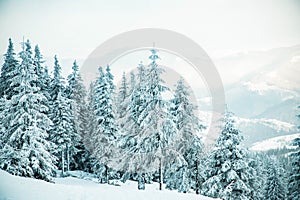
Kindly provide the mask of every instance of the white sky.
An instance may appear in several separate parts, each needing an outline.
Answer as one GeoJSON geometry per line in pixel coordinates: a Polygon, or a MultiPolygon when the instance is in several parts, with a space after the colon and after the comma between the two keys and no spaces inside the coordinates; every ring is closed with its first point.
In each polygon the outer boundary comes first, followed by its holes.
{"type": "MultiPolygon", "coordinates": [[[[31,40],[33,45],[38,43],[44,56],[47,60],[47,64],[51,67],[53,62],[53,56],[57,54],[62,65],[65,76],[70,72],[73,60],[78,59],[81,66],[83,60],[100,44],[113,36],[123,32],[141,28],[161,28],[168,29],[182,33],[196,42],[213,58],[219,57],[229,54],[243,51],[269,49],[279,47],[300,44],[300,0],[171,0],[97,0],[72,0],[54,0],[50,1],[30,0],[0,0],[0,54],[4,54],[7,48],[8,38],[12,38],[18,53],[23,36],[31,40]]],[[[188,73],[180,72],[193,88],[203,88],[204,84],[198,76],[192,77],[195,73],[186,70],[187,64],[178,61],[171,63],[170,59],[162,57],[162,64],[168,66],[185,65],[181,69],[188,73]]],[[[122,70],[114,70],[112,65],[118,83],[122,70]]],[[[129,59],[122,60],[115,65],[120,66],[129,61],[129,59]]],[[[140,60],[131,60],[130,65],[137,66],[140,60]]],[[[208,91],[201,90],[202,94],[208,91]]],[[[0,64],[4,61],[0,60],[0,64]]]]}
{"type": "Polygon", "coordinates": [[[56,54],[63,59],[85,59],[91,51],[107,39],[122,32],[144,27],[164,28],[179,32],[191,38],[204,48],[210,56],[215,57],[234,52],[263,49],[300,44],[300,0],[211,0],[207,1],[197,0],[150,0],[118,0],[100,0],[96,1],[88,0],[79,1],[65,0],[42,1],[36,0],[0,0],[0,52],[5,53],[7,46],[7,41],[10,36],[16,44],[22,41],[23,36],[30,39],[34,45],[38,42],[45,57],[52,57],[56,54]]]}

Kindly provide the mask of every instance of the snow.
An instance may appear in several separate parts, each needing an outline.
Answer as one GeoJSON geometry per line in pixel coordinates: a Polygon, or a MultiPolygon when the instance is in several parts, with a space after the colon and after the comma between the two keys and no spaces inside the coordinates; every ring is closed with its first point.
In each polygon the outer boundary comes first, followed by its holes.
{"type": "Polygon", "coordinates": [[[281,121],[276,119],[264,118],[255,118],[250,119],[244,118],[236,118],[236,119],[238,126],[242,123],[247,123],[260,124],[273,129],[277,131],[278,132],[282,131],[283,132],[287,132],[295,128],[295,125],[287,122],[281,121]]]}
{"type": "Polygon", "coordinates": [[[255,143],[250,149],[254,151],[267,151],[273,149],[281,149],[285,147],[285,148],[292,149],[293,147],[291,144],[294,139],[300,137],[300,133],[296,134],[294,134],[282,136],[280,136],[272,138],[259,142],[255,143]]]}
{"type": "Polygon", "coordinates": [[[276,87],[265,82],[256,82],[254,83],[249,81],[242,84],[247,87],[248,87],[249,90],[253,92],[257,92],[260,95],[264,95],[265,92],[269,90],[274,90],[278,89],[276,87]]]}
{"type": "Polygon", "coordinates": [[[121,186],[116,186],[105,184],[98,184],[90,180],[79,179],[74,177],[58,178],[54,178],[55,184],[46,182],[45,181],[28,178],[15,176],[4,171],[0,170],[0,199],[11,200],[31,200],[35,199],[52,200],[103,200],[110,199],[108,200],[116,199],[120,200],[124,199],[137,200],[171,200],[175,199],[193,200],[208,200],[212,198],[202,196],[190,193],[188,194],[179,193],[176,191],[171,191],[167,190],[159,191],[157,183],[148,185],[147,183],[145,192],[137,190],[137,182],[129,181],[125,183],[121,183],[121,186]]]}

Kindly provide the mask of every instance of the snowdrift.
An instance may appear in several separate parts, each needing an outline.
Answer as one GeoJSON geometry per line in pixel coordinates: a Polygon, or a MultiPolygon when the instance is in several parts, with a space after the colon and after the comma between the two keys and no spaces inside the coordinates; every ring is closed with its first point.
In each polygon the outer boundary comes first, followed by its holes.
{"type": "Polygon", "coordinates": [[[148,200],[209,200],[210,198],[194,194],[184,194],[173,191],[166,190],[160,191],[158,189],[158,184],[146,185],[146,191],[141,191],[137,190],[137,182],[128,181],[120,186],[116,186],[104,184],[98,184],[92,181],[80,179],[72,177],[60,178],[54,178],[55,183],[50,183],[40,180],[15,176],[8,173],[0,169],[0,200],[77,200],[148,200]]]}

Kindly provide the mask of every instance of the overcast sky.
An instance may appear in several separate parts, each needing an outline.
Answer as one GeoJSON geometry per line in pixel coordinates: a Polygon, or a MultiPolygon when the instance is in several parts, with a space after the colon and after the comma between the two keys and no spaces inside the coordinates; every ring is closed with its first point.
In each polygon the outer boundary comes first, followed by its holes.
{"type": "Polygon", "coordinates": [[[163,0],[126,0],[100,0],[96,1],[88,0],[81,1],[63,0],[42,1],[38,0],[0,0],[0,53],[5,53],[7,46],[7,41],[10,36],[16,44],[21,43],[23,36],[30,39],[34,45],[38,42],[45,57],[52,57],[56,54],[63,59],[75,58],[80,59],[86,58],[90,52],[104,41],[117,34],[134,29],[149,27],[170,29],[188,36],[204,48],[210,56],[215,57],[234,52],[265,49],[300,44],[300,0],[211,0],[207,1],[197,0],[163,0]]]}

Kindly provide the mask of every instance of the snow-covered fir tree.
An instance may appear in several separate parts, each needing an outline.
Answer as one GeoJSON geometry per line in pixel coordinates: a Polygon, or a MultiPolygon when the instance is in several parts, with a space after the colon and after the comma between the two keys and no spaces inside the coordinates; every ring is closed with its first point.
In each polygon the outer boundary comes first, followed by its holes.
{"type": "Polygon", "coordinates": [[[138,66],[138,73],[136,77],[132,71],[131,73],[130,88],[126,103],[127,108],[126,113],[124,120],[125,121],[121,120],[121,123],[126,124],[120,131],[120,136],[118,139],[117,143],[122,152],[123,155],[120,159],[119,165],[117,165],[118,169],[123,173],[122,180],[124,182],[130,178],[135,177],[136,172],[138,175],[137,181],[139,182],[138,187],[140,189],[144,189],[145,179],[146,175],[144,172],[147,170],[143,170],[142,163],[142,155],[138,156],[137,157],[137,153],[133,154],[136,151],[137,139],[139,136],[141,130],[140,123],[138,119],[141,112],[143,108],[147,94],[146,93],[146,68],[141,62],[138,66]],[[134,79],[137,78],[137,81],[134,79]]]}
{"type": "Polygon", "coordinates": [[[93,141],[92,137],[94,133],[96,130],[96,126],[97,126],[96,122],[95,118],[96,119],[94,111],[95,107],[94,94],[95,96],[95,82],[91,82],[89,86],[89,88],[87,100],[87,111],[88,117],[87,115],[88,121],[87,134],[85,135],[83,135],[82,139],[86,147],[89,152],[92,152],[93,148],[93,141]]]}
{"type": "Polygon", "coordinates": [[[288,199],[293,200],[300,199],[300,138],[296,138],[295,140],[294,138],[293,144],[295,147],[296,148],[295,151],[290,154],[290,171],[288,181],[288,199]]]}
{"type": "Polygon", "coordinates": [[[151,62],[148,67],[148,70],[146,76],[147,81],[146,94],[147,94],[146,99],[143,110],[137,120],[140,122],[140,127],[142,128],[143,140],[141,144],[141,150],[152,154],[150,163],[151,162],[155,163],[158,162],[159,180],[159,189],[162,190],[163,178],[163,161],[164,157],[163,153],[163,143],[170,138],[163,138],[163,133],[162,128],[165,121],[164,119],[168,119],[170,117],[168,111],[168,102],[162,98],[162,93],[170,89],[164,85],[164,82],[161,77],[164,72],[164,70],[157,64],[156,60],[159,59],[157,54],[157,50],[152,49],[149,58],[151,62]]]}
{"type": "Polygon", "coordinates": [[[48,136],[48,130],[50,129],[51,121],[44,113],[48,108],[42,103],[47,99],[36,85],[37,79],[38,77],[35,70],[34,61],[32,55],[31,46],[29,40],[25,43],[22,43],[22,51],[20,52],[21,64],[17,66],[12,72],[13,76],[10,81],[11,82],[10,86],[15,89],[14,92],[9,100],[5,100],[5,108],[1,110],[1,116],[6,116],[5,119],[0,119],[5,128],[2,138],[3,142],[3,146],[1,150],[1,159],[0,157],[1,168],[12,174],[21,176],[32,177],[49,181],[52,174],[55,168],[55,158],[49,151],[53,148],[53,144],[47,140],[48,136]]]}
{"type": "MultiPolygon", "coordinates": [[[[184,177],[173,174],[175,180],[169,180],[168,183],[172,181],[178,182],[182,182],[182,180],[178,180],[178,176],[181,179],[188,179],[183,183],[187,184],[178,191],[187,192],[189,188],[195,189],[197,194],[201,193],[200,192],[200,186],[202,181],[203,181],[200,175],[200,166],[199,162],[202,149],[202,143],[197,133],[201,132],[200,127],[200,120],[196,117],[194,112],[196,108],[190,101],[189,96],[190,91],[188,87],[184,85],[184,81],[182,77],[178,80],[174,94],[174,99],[172,99],[172,105],[171,112],[174,117],[174,121],[181,137],[181,141],[179,141],[178,152],[183,155],[186,162],[186,167],[184,175],[189,177],[184,177]],[[181,189],[186,188],[183,190],[181,189]]],[[[173,164],[173,168],[176,172],[176,167],[182,168],[182,166],[177,166],[173,164]]],[[[178,173],[182,173],[179,170],[178,173]]],[[[169,178],[172,179],[172,177],[169,178]]],[[[169,185],[166,186],[169,187],[169,185]]]]}
{"type": "Polygon", "coordinates": [[[131,82],[129,99],[127,111],[127,118],[126,120],[127,126],[126,130],[128,134],[133,135],[128,137],[134,137],[139,132],[140,124],[139,115],[140,117],[141,112],[144,108],[145,102],[147,98],[148,95],[146,89],[146,69],[145,67],[141,62],[138,66],[138,71],[137,78],[138,80],[136,84],[135,81],[132,80],[133,76],[131,76],[131,82]]]}
{"type": "Polygon", "coordinates": [[[6,98],[10,99],[11,97],[15,92],[14,87],[10,84],[12,83],[12,79],[15,75],[16,69],[18,68],[19,64],[19,63],[16,57],[16,53],[15,53],[12,40],[9,37],[9,43],[8,48],[6,54],[4,54],[4,63],[1,69],[0,84],[0,98],[6,95],[6,98]]]}
{"type": "Polygon", "coordinates": [[[121,82],[121,84],[118,91],[118,94],[116,102],[118,124],[120,128],[123,128],[125,126],[126,122],[126,117],[128,106],[128,97],[129,93],[128,88],[126,76],[124,71],[122,77],[121,82]]]}
{"type": "Polygon", "coordinates": [[[212,197],[226,199],[250,199],[251,189],[249,182],[252,178],[247,161],[245,151],[240,145],[242,138],[239,130],[235,128],[234,123],[234,119],[230,113],[226,113],[224,119],[224,125],[223,129],[220,134],[215,147],[209,156],[207,160],[206,167],[206,172],[207,178],[203,184],[202,189],[203,194],[212,197]]]}
{"type": "Polygon", "coordinates": [[[93,106],[93,112],[95,127],[95,129],[91,137],[94,142],[92,149],[92,153],[96,160],[95,166],[95,170],[99,177],[101,183],[107,183],[109,180],[109,169],[107,165],[110,158],[113,156],[115,147],[114,146],[115,141],[118,133],[118,128],[115,119],[113,108],[113,90],[114,86],[111,86],[112,82],[110,83],[112,75],[109,73],[104,73],[101,67],[99,67],[99,76],[94,86],[93,106]]]}
{"type": "Polygon", "coordinates": [[[254,200],[259,200],[264,198],[265,192],[265,188],[267,176],[267,169],[268,165],[267,162],[266,155],[255,154],[255,153],[246,150],[246,154],[248,159],[249,172],[253,178],[249,180],[249,184],[252,189],[251,191],[250,198],[254,200]]]}
{"type": "Polygon", "coordinates": [[[72,101],[67,96],[65,92],[64,79],[61,74],[61,67],[56,56],[55,55],[54,70],[54,74],[53,78],[51,82],[51,117],[53,124],[50,134],[50,140],[57,145],[57,149],[53,153],[59,158],[58,167],[62,170],[62,174],[64,174],[65,170],[69,171],[70,162],[74,162],[73,156],[77,151],[76,145],[79,139],[75,131],[73,124],[74,120],[73,119],[72,107],[71,109],[72,101]]]}
{"type": "Polygon", "coordinates": [[[44,68],[46,68],[43,64],[44,62],[43,57],[38,46],[39,45],[36,45],[34,51],[35,52],[34,57],[34,61],[35,71],[37,75],[38,78],[37,79],[36,84],[44,94],[46,97],[50,99],[49,94],[50,86],[50,82],[51,80],[49,76],[48,71],[44,68]]]}
{"type": "Polygon", "coordinates": [[[50,94],[51,86],[50,88],[51,78],[48,71],[48,67],[44,65],[44,61],[45,62],[38,46],[39,45],[36,45],[34,51],[34,64],[36,73],[38,78],[37,79],[36,83],[37,87],[39,87],[41,92],[42,92],[47,99],[48,102],[43,102],[48,105],[51,100],[50,94]]]}
{"type": "Polygon", "coordinates": [[[86,91],[83,82],[79,73],[79,67],[75,60],[72,67],[72,73],[68,77],[68,85],[66,90],[67,96],[71,101],[71,108],[73,115],[73,121],[72,123],[74,127],[74,136],[72,136],[78,140],[72,141],[76,151],[72,153],[74,161],[72,164],[71,169],[85,169],[89,168],[89,154],[85,148],[83,142],[82,138],[87,135],[88,115],[87,106],[85,101],[86,95],[86,91]]]}
{"type": "Polygon", "coordinates": [[[127,93],[132,94],[133,91],[136,85],[136,77],[134,72],[132,70],[130,73],[130,79],[129,92],[127,93]]]}
{"type": "MultiPolygon", "coordinates": [[[[178,162],[176,160],[181,158],[176,149],[176,141],[179,141],[176,126],[169,111],[170,104],[167,100],[163,99],[162,94],[169,89],[165,86],[161,76],[164,71],[156,62],[158,58],[157,51],[153,49],[150,57],[151,63],[146,67],[141,63],[138,67],[137,80],[133,91],[131,94],[128,106],[128,115],[127,128],[124,136],[120,137],[122,139],[120,143],[124,153],[121,159],[121,163],[124,163],[124,167],[127,171],[138,173],[141,177],[145,177],[145,173],[150,173],[158,172],[158,178],[160,189],[162,189],[163,177],[163,173],[167,167],[169,167],[172,162],[178,162]]],[[[143,188],[145,187],[140,185],[146,181],[139,181],[139,188],[143,188]]]]}
{"type": "Polygon", "coordinates": [[[111,72],[110,66],[108,64],[106,68],[106,73],[107,81],[109,85],[110,91],[112,93],[112,97],[115,91],[115,87],[116,88],[113,82],[114,77],[112,73],[111,72]]]}
{"type": "Polygon", "coordinates": [[[47,109],[45,109],[44,108],[43,113],[46,114],[49,119],[51,119],[50,110],[51,104],[51,100],[50,93],[51,87],[50,89],[51,78],[49,75],[47,67],[44,65],[44,61],[45,62],[38,46],[39,45],[36,45],[34,50],[34,54],[33,63],[35,72],[37,76],[36,83],[35,81],[36,86],[40,89],[40,91],[45,97],[45,99],[41,102],[40,103],[44,105],[47,109]]]}
{"type": "Polygon", "coordinates": [[[6,128],[5,127],[5,122],[4,124],[6,117],[7,116],[3,115],[7,105],[8,105],[8,103],[6,95],[5,95],[1,98],[0,99],[0,149],[2,149],[4,144],[4,137],[6,128]]]}
{"type": "Polygon", "coordinates": [[[268,200],[275,200],[286,199],[287,190],[286,189],[285,177],[284,176],[285,172],[276,159],[274,157],[270,159],[268,163],[269,163],[268,167],[266,183],[266,189],[265,193],[264,198],[268,200]]]}

